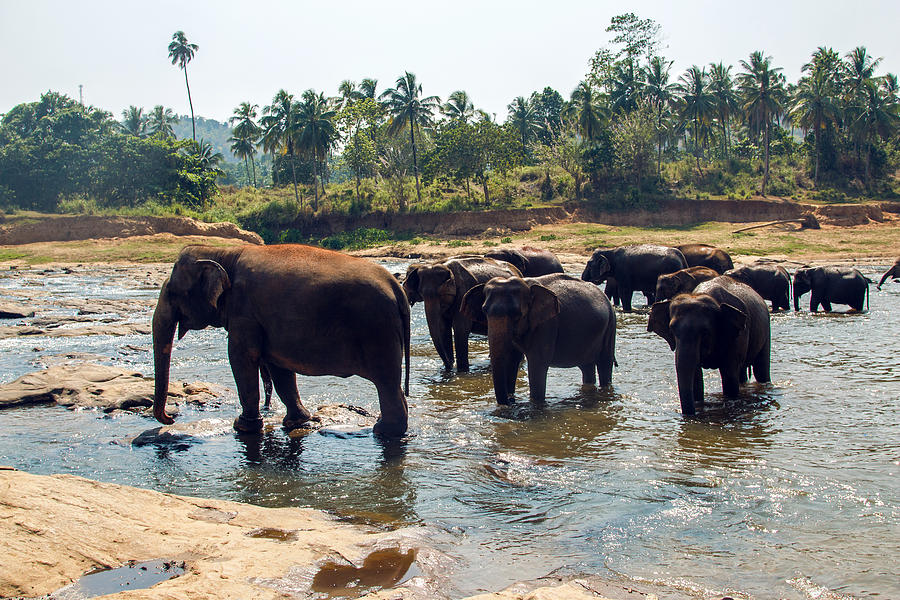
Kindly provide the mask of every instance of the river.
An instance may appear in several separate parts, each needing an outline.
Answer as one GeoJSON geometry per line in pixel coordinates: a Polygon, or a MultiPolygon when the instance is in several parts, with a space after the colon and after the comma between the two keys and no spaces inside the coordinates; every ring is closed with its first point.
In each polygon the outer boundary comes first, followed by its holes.
{"type": "MultiPolygon", "coordinates": [[[[368,434],[344,438],[317,434],[294,440],[278,429],[260,436],[214,435],[187,445],[135,447],[117,442],[157,425],[145,416],[45,406],[11,409],[1,412],[0,462],[37,474],[64,473],[173,493],[235,500],[267,506],[307,506],[382,526],[425,524],[435,529],[434,544],[452,559],[448,597],[456,598],[554,572],[598,574],[626,581],[662,583],[691,595],[729,594],[736,598],[836,599],[841,598],[900,598],[900,362],[896,336],[900,330],[900,283],[888,283],[881,292],[871,289],[871,309],[863,314],[785,313],[772,315],[772,384],[744,386],[739,401],[722,402],[718,373],[706,372],[707,410],[694,420],[681,417],[672,354],[664,340],[646,332],[646,311],[618,315],[617,367],[611,389],[581,388],[579,369],[551,369],[544,406],[529,404],[524,369],[519,377],[519,401],[511,408],[496,406],[490,381],[487,341],[477,336],[470,342],[472,373],[445,375],[428,335],[422,305],[413,306],[410,433],[403,441],[381,444],[368,434]]],[[[106,298],[142,301],[130,313],[106,318],[148,321],[157,292],[143,267],[95,270],[84,267],[68,273],[56,269],[39,276],[7,271],[0,274],[0,296],[35,294],[32,304],[43,314],[69,315],[65,299],[106,298]]],[[[0,340],[0,382],[8,382],[64,354],[89,353],[105,357],[104,362],[153,374],[149,335],[59,338],[25,337],[0,340]]],[[[207,381],[233,387],[223,330],[191,332],[174,348],[172,378],[207,381]]],[[[374,386],[359,378],[299,378],[300,394],[308,408],[345,401],[378,412],[374,386]]],[[[220,406],[182,407],[179,421],[234,418],[239,407],[233,390],[220,406]]],[[[406,270],[403,261],[382,261],[392,271],[406,270]]],[[[874,280],[883,269],[865,267],[864,273],[874,280]]]]}

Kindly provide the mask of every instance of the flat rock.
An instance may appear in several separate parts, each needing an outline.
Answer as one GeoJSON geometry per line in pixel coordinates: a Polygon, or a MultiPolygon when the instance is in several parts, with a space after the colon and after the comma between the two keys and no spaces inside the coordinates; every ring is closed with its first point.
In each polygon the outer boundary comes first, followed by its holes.
{"type": "MultiPolygon", "coordinates": [[[[152,406],[154,382],[153,378],[145,377],[139,372],[91,363],[55,365],[38,372],[28,374],[12,382],[0,386],[0,408],[47,403],[54,403],[69,407],[101,408],[108,412],[117,409],[127,409],[152,406]]],[[[171,381],[169,387],[169,401],[202,404],[225,396],[225,388],[200,382],[190,383],[171,381]]]]}
{"type": "Polygon", "coordinates": [[[136,447],[151,445],[160,446],[183,446],[198,442],[203,439],[227,434],[233,431],[231,421],[223,419],[201,419],[201,420],[183,423],[179,423],[148,429],[137,436],[125,441],[136,447]]]}
{"type": "Polygon", "coordinates": [[[10,302],[2,301],[0,304],[0,319],[12,319],[33,317],[35,313],[34,309],[33,309],[10,302]]]}
{"type": "Polygon", "coordinates": [[[313,418],[302,426],[289,432],[290,437],[302,437],[313,432],[345,438],[368,435],[377,420],[377,416],[370,413],[365,409],[357,406],[345,404],[322,405],[313,414],[313,418]]]}
{"type": "MultiPolygon", "coordinates": [[[[16,337],[34,336],[55,338],[62,337],[75,337],[93,335],[112,335],[116,336],[135,335],[150,335],[152,328],[150,323],[100,323],[95,321],[89,325],[82,327],[63,327],[59,326],[39,327],[31,325],[0,327],[0,339],[6,339],[16,337]]],[[[75,322],[73,318],[68,322],[75,322]]]]}

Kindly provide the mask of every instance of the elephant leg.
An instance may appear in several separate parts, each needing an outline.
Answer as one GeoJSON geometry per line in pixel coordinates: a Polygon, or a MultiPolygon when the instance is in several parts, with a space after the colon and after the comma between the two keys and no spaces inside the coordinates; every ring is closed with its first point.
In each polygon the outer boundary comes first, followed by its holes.
{"type": "Polygon", "coordinates": [[[627,287],[627,289],[620,285],[619,289],[620,293],[620,297],[622,304],[623,311],[628,313],[632,312],[632,308],[631,301],[632,303],[633,290],[627,287]]]}
{"type": "Polygon", "coordinates": [[[273,392],[273,387],[272,378],[267,366],[264,364],[260,364],[260,376],[263,382],[264,398],[264,407],[269,408],[271,403],[271,399],[273,392]]]}
{"type": "Polygon", "coordinates": [[[388,437],[399,437],[406,433],[408,426],[408,405],[400,383],[399,370],[397,378],[389,377],[382,381],[375,382],[381,413],[372,431],[377,435],[388,437]]]}
{"type": "Polygon", "coordinates": [[[827,311],[828,312],[833,312],[832,307],[830,301],[822,301],[821,303],[823,310],[827,311]]]}
{"type": "Polygon", "coordinates": [[[229,334],[228,341],[228,354],[242,409],[241,413],[235,420],[233,424],[235,430],[247,433],[256,433],[262,431],[263,423],[259,410],[259,379],[260,353],[258,345],[254,344],[249,344],[239,335],[229,334]]]}
{"type": "Polygon", "coordinates": [[[596,363],[596,368],[598,376],[598,382],[600,386],[609,386],[612,382],[612,373],[615,360],[615,331],[614,324],[610,324],[607,334],[607,339],[605,343],[605,347],[601,353],[596,363]]]}
{"type": "Polygon", "coordinates": [[[768,340],[761,351],[754,359],[752,363],[753,373],[757,382],[763,383],[767,383],[771,381],[770,368],[770,358],[771,340],[768,340]]]}
{"type": "Polygon", "coordinates": [[[596,385],[596,365],[593,363],[585,365],[580,365],[579,368],[582,372],[582,385],[596,385]]]}
{"type": "Polygon", "coordinates": [[[694,374],[694,384],[693,388],[694,392],[694,402],[695,406],[702,406],[704,403],[704,385],[702,368],[698,366],[694,374]]]}
{"type": "Polygon", "coordinates": [[[538,362],[529,357],[528,364],[528,377],[530,393],[530,401],[540,403],[544,402],[546,395],[546,381],[549,365],[545,361],[538,362]]]}
{"type": "Polygon", "coordinates": [[[272,365],[268,365],[271,380],[279,397],[285,405],[287,412],[282,422],[284,428],[290,430],[298,428],[304,423],[310,420],[311,414],[301,403],[297,387],[296,376],[292,371],[272,365]]]}
{"type": "Polygon", "coordinates": [[[523,359],[523,354],[519,352],[514,351],[506,358],[505,371],[507,378],[506,383],[507,397],[504,399],[497,397],[498,403],[510,405],[514,403],[515,399],[515,390],[517,382],[519,370],[523,359]]]}
{"type": "Polygon", "coordinates": [[[720,373],[722,384],[723,394],[727,397],[737,397],[739,393],[742,372],[746,378],[746,368],[732,364],[720,368],[720,373]]]}
{"type": "Polygon", "coordinates": [[[458,372],[468,372],[470,368],[468,354],[468,339],[472,328],[464,325],[457,325],[453,327],[454,344],[456,355],[457,368],[458,372]]]}

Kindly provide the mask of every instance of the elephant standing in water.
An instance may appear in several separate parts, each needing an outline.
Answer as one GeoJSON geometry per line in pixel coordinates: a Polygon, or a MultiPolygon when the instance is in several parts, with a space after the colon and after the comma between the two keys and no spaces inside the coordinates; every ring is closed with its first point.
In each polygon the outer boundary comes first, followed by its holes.
{"type": "Polygon", "coordinates": [[[666,340],[675,352],[675,364],[682,414],[695,415],[695,405],[704,402],[702,368],[719,369],[724,396],[734,397],[738,395],[740,384],[747,382],[749,366],[758,382],[770,382],[770,352],[771,344],[769,311],[763,299],[752,288],[725,275],[702,283],[691,294],[680,294],[669,300],[655,303],[651,309],[647,330],[655,333],[666,340]]]}
{"type": "Polygon", "coordinates": [[[556,256],[547,250],[526,246],[518,249],[509,248],[505,249],[498,249],[485,253],[485,257],[507,262],[515,266],[521,273],[523,277],[536,277],[548,274],[564,272],[562,265],[556,256]]]}
{"type": "Polygon", "coordinates": [[[492,377],[497,402],[501,404],[513,403],[515,385],[523,355],[527,360],[531,401],[541,402],[545,399],[548,367],[580,367],[584,384],[594,384],[599,376],[599,384],[605,386],[611,384],[615,353],[616,318],[609,300],[597,286],[564,274],[553,274],[534,278],[496,278],[473,287],[464,297],[461,310],[475,322],[486,324],[490,351],[492,377]]]}
{"type": "Polygon", "coordinates": [[[713,269],[720,275],[733,268],[733,261],[728,253],[716,247],[705,244],[686,244],[675,247],[683,253],[689,267],[700,266],[704,266],[713,269]]]}
{"type": "Polygon", "coordinates": [[[634,291],[640,291],[648,298],[648,304],[654,301],[658,276],[689,267],[682,253],[677,249],[664,246],[646,244],[595,250],[583,271],[582,280],[598,284],[610,277],[615,278],[618,292],[625,312],[631,312],[631,300],[634,291]]]}
{"type": "Polygon", "coordinates": [[[878,284],[876,289],[880,290],[884,282],[890,277],[894,280],[900,278],[900,257],[895,262],[893,266],[885,272],[878,284]]]}
{"type": "Polygon", "coordinates": [[[228,354],[242,409],[233,426],[240,432],[259,432],[263,425],[259,410],[259,376],[263,365],[288,411],[282,422],[287,429],[297,428],[312,417],[300,401],[295,373],[309,375],[360,376],[376,384],[381,412],[374,432],[387,436],[401,436],[408,428],[408,409],[401,383],[403,358],[406,362],[406,391],[409,379],[410,310],[406,295],[398,282],[387,270],[369,261],[328,250],[293,244],[289,245],[231,247],[189,246],[182,250],[169,277],[162,286],[152,322],[155,371],[154,417],[166,425],[174,421],[165,411],[172,347],[177,326],[179,339],[189,330],[201,330],[208,326],[223,327],[228,331],[228,354]]]}
{"type": "Polygon", "coordinates": [[[725,274],[740,282],[747,284],[765,299],[771,301],[772,312],[790,309],[790,294],[791,282],[790,275],[784,267],[771,265],[748,265],[729,270],[725,274]]]}
{"type": "Polygon", "coordinates": [[[521,276],[519,270],[508,263],[488,258],[467,256],[449,259],[435,264],[418,264],[409,266],[403,285],[411,305],[419,301],[424,301],[426,318],[430,334],[435,347],[447,371],[453,368],[455,346],[457,367],[460,372],[469,371],[468,348],[469,333],[487,334],[486,326],[474,322],[459,310],[464,294],[475,285],[486,282],[494,277],[521,276]]]}
{"type": "Polygon", "coordinates": [[[820,304],[825,311],[832,311],[832,303],[849,305],[853,310],[862,311],[868,296],[868,284],[872,282],[853,267],[826,266],[825,267],[803,268],[797,270],[794,275],[793,285],[794,289],[794,310],[799,312],[799,305],[800,297],[806,293],[811,291],[810,311],[816,312],[820,304]]]}

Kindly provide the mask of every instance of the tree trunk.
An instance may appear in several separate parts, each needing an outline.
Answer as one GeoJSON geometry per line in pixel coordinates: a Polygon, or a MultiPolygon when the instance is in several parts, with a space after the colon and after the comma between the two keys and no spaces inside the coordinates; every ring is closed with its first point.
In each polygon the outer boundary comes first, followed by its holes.
{"type": "Polygon", "coordinates": [[[297,183],[295,165],[293,152],[289,155],[292,169],[292,176],[293,184],[295,195],[295,201],[302,207],[302,203],[299,196],[298,188],[297,183]]]}
{"type": "Polygon", "coordinates": [[[820,149],[819,134],[820,124],[817,119],[814,124],[815,128],[814,134],[815,152],[816,156],[815,157],[814,181],[814,185],[818,190],[819,172],[819,163],[820,149]]]}
{"type": "Polygon", "coordinates": [[[317,212],[318,208],[318,168],[318,164],[317,157],[314,156],[313,160],[314,180],[313,182],[314,186],[314,197],[313,212],[317,212]]]}
{"type": "Polygon", "coordinates": [[[770,160],[769,153],[769,141],[770,137],[769,134],[770,124],[767,120],[765,128],[765,166],[763,183],[762,188],[762,196],[765,197],[769,176],[769,164],[770,160]]]}
{"type": "Polygon", "coordinates": [[[358,171],[356,173],[356,196],[358,203],[360,200],[360,195],[359,191],[360,185],[360,175],[358,171]]]}
{"type": "Polygon", "coordinates": [[[245,169],[248,180],[248,184],[249,186],[251,182],[250,175],[250,169],[248,159],[245,155],[245,169]]]}
{"type": "Polygon", "coordinates": [[[256,187],[258,186],[257,181],[255,165],[255,161],[252,154],[250,156],[250,160],[252,168],[253,180],[253,186],[256,187]]]}
{"type": "Polygon", "coordinates": [[[192,138],[196,143],[196,136],[195,123],[194,110],[192,104],[191,94],[188,79],[186,63],[183,68],[185,76],[186,85],[189,102],[191,112],[192,126],[192,138]]]}
{"type": "Polygon", "coordinates": [[[413,154],[414,172],[416,184],[417,198],[417,202],[421,205],[421,197],[419,177],[418,169],[417,164],[417,154],[415,142],[414,133],[415,123],[411,119],[410,124],[411,142],[413,154]]]}
{"type": "Polygon", "coordinates": [[[489,192],[487,180],[488,180],[487,176],[481,177],[484,197],[485,206],[488,206],[490,202],[489,192]]]}

